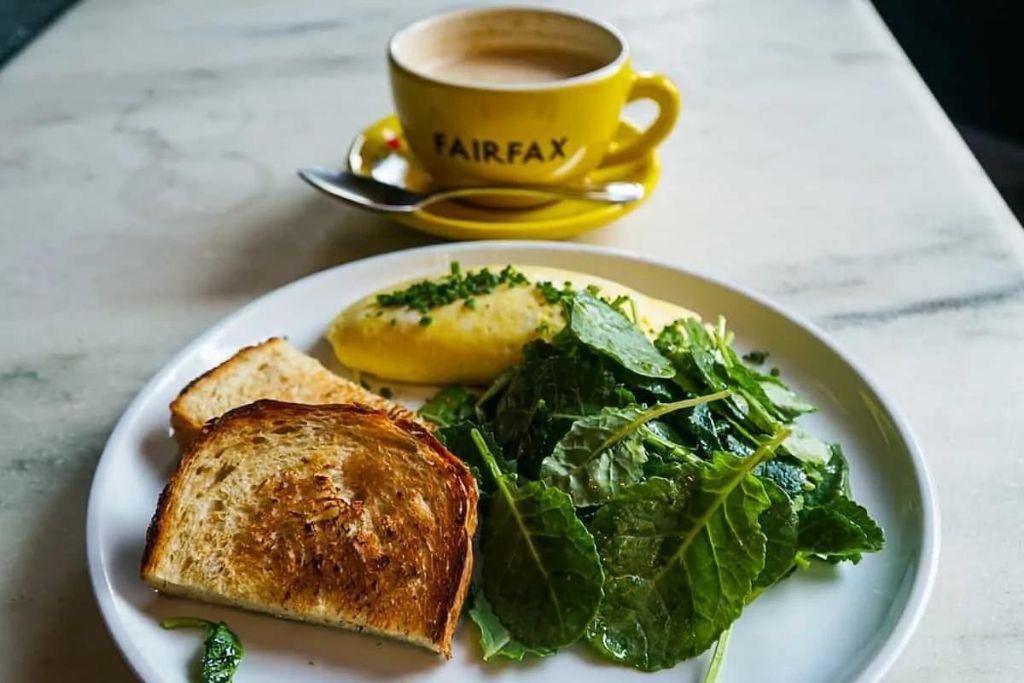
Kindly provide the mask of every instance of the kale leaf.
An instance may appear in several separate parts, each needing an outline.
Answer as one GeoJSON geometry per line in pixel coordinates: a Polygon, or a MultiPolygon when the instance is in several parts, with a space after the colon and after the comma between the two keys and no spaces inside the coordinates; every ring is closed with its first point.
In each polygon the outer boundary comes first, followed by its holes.
{"type": "Polygon", "coordinates": [[[514,639],[498,618],[481,590],[475,588],[473,592],[472,605],[468,613],[473,622],[478,626],[480,633],[480,644],[484,661],[490,661],[496,657],[503,657],[516,661],[522,661],[527,654],[543,657],[556,653],[555,649],[535,648],[528,647],[514,639]]]}
{"type": "Polygon", "coordinates": [[[771,481],[784,491],[792,499],[801,499],[809,485],[807,472],[799,462],[787,456],[777,456],[771,460],[764,462],[755,470],[755,474],[763,479],[771,481]]]}
{"type": "Polygon", "coordinates": [[[812,470],[812,474],[814,487],[803,495],[804,503],[809,506],[817,506],[824,505],[840,497],[852,498],[849,483],[849,468],[839,443],[830,445],[831,456],[826,464],[820,468],[812,470]]]}
{"type": "Polygon", "coordinates": [[[448,450],[461,459],[468,467],[476,479],[480,493],[484,496],[490,495],[496,489],[496,481],[481,456],[472,435],[475,430],[479,432],[500,470],[505,473],[516,473],[516,463],[502,457],[502,452],[490,431],[468,420],[464,420],[455,424],[439,428],[435,434],[448,450]]]}
{"type": "Polygon", "coordinates": [[[610,305],[586,290],[582,290],[574,294],[569,305],[570,321],[567,330],[583,344],[595,351],[612,359],[626,369],[640,376],[654,378],[672,378],[677,371],[635,324],[610,305]]]}
{"type": "Polygon", "coordinates": [[[863,554],[880,551],[884,544],[884,533],[863,507],[843,495],[823,505],[804,508],[799,517],[799,542],[800,552],[833,563],[846,560],[856,564],[861,560],[863,554]]]}
{"type": "Polygon", "coordinates": [[[793,502],[783,489],[769,479],[762,478],[761,481],[771,505],[761,514],[759,521],[762,533],[766,536],[766,550],[764,567],[754,583],[755,589],[764,589],[771,586],[789,574],[793,568],[798,548],[798,517],[793,502]]]}
{"type": "Polygon", "coordinates": [[[555,649],[569,645],[581,637],[597,611],[603,595],[604,576],[593,537],[577,516],[569,496],[536,480],[517,486],[515,475],[503,474],[480,432],[473,430],[472,435],[482,459],[496,482],[496,490],[489,500],[481,541],[483,564],[481,575],[484,593],[497,619],[515,640],[530,648],[555,649]]]}
{"type": "Polygon", "coordinates": [[[467,387],[460,385],[451,385],[443,388],[426,402],[418,411],[419,415],[442,427],[449,426],[461,421],[475,418],[475,411],[476,397],[467,387]]]}
{"type": "Polygon", "coordinates": [[[607,575],[604,600],[588,631],[589,642],[606,658],[647,671],[662,669],[707,650],[740,614],[756,580],[765,566],[766,540],[758,519],[771,504],[763,484],[751,471],[772,454],[787,434],[782,431],[746,459],[719,451],[708,463],[688,466],[689,475],[673,480],[656,477],[627,488],[598,511],[591,525],[607,575]]]}
{"type": "Polygon", "coordinates": [[[618,493],[622,487],[639,481],[644,475],[643,465],[648,460],[643,440],[645,434],[644,425],[670,413],[728,397],[728,391],[715,394],[644,408],[640,406],[621,408],[610,407],[576,421],[568,432],[555,446],[551,454],[541,464],[539,479],[571,495],[575,505],[580,507],[600,505],[618,493]]]}
{"type": "Polygon", "coordinates": [[[795,419],[801,415],[817,411],[816,407],[807,402],[788,387],[777,376],[759,375],[759,382],[766,396],[777,413],[790,420],[795,419]]]}
{"type": "Polygon", "coordinates": [[[782,449],[803,463],[813,466],[821,466],[826,464],[831,456],[831,450],[830,445],[800,427],[794,427],[789,437],[783,445],[782,449]]]}
{"type": "Polygon", "coordinates": [[[199,628],[205,630],[204,652],[200,663],[199,680],[203,683],[230,683],[244,655],[244,648],[235,634],[222,622],[216,623],[201,619],[188,617],[166,618],[159,623],[164,629],[187,628],[199,628]]]}
{"type": "MultiPolygon", "coordinates": [[[[744,362],[731,346],[732,334],[725,329],[725,320],[720,318],[716,327],[710,329],[694,319],[679,320],[663,329],[655,342],[657,349],[670,360],[677,370],[675,382],[688,391],[698,393],[731,389],[733,397],[716,409],[725,417],[743,427],[748,441],[755,441],[753,434],[770,435],[803,413],[813,411],[814,407],[802,400],[776,376],[763,374],[744,362]]],[[[809,449],[815,444],[798,444],[795,439],[793,449],[783,449],[798,457],[802,454],[801,445],[809,449]]]]}
{"type": "Polygon", "coordinates": [[[629,404],[634,402],[631,396],[620,387],[611,371],[604,367],[595,355],[582,348],[557,346],[543,342],[534,342],[524,347],[524,361],[508,380],[507,387],[498,402],[493,422],[495,437],[507,456],[518,461],[518,471],[531,479],[537,477],[541,461],[550,454],[555,445],[568,431],[575,420],[598,411],[604,406],[629,404]]]}
{"type": "Polygon", "coordinates": [[[803,507],[799,514],[799,548],[801,556],[815,557],[833,563],[845,560],[858,563],[864,553],[877,552],[884,546],[884,533],[863,507],[852,501],[849,480],[849,468],[839,444],[830,444],[831,456],[823,466],[811,470],[811,481],[815,486],[802,495],[803,507]]]}

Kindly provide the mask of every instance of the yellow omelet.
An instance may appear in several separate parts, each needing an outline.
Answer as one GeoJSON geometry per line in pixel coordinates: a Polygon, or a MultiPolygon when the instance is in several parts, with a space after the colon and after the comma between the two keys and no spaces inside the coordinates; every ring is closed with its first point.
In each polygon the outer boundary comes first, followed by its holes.
{"type": "MultiPolygon", "coordinates": [[[[529,280],[529,285],[500,285],[491,292],[474,297],[474,306],[469,308],[463,299],[432,309],[426,314],[406,307],[384,308],[377,303],[378,294],[402,291],[415,281],[402,283],[365,298],[341,312],[330,324],[326,336],[340,362],[347,367],[392,381],[425,384],[487,384],[506,369],[518,363],[524,344],[539,338],[551,339],[567,323],[561,303],[549,304],[534,283],[550,282],[560,290],[567,281],[576,290],[596,285],[604,298],[630,297],[635,304],[638,323],[652,339],[666,325],[681,318],[700,318],[697,314],[685,308],[647,296],[615,282],[591,275],[564,270],[532,266],[512,266],[529,280]],[[424,315],[429,316],[429,324],[422,324],[424,315]]],[[[497,274],[505,266],[490,266],[490,270],[497,274]]]]}

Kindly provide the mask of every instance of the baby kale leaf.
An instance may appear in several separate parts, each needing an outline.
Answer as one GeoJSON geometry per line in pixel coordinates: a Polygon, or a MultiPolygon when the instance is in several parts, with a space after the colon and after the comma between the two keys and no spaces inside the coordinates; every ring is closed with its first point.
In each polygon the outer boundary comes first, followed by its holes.
{"type": "Polygon", "coordinates": [[[719,452],[703,465],[689,465],[690,475],[673,480],[656,477],[628,488],[598,511],[592,526],[606,573],[605,598],[588,631],[588,639],[598,652],[611,660],[649,671],[665,668],[705,651],[741,613],[755,581],[765,567],[766,541],[758,519],[771,504],[762,482],[751,473],[755,467],[772,454],[786,435],[782,431],[746,459],[719,452]]]}
{"type": "Polygon", "coordinates": [[[861,560],[863,554],[880,551],[884,544],[884,533],[863,507],[843,495],[823,505],[803,508],[799,517],[799,542],[800,552],[833,563],[847,560],[855,564],[861,560]]]}
{"type": "Polygon", "coordinates": [[[439,428],[435,434],[445,447],[463,461],[471,471],[477,481],[480,493],[486,497],[495,491],[496,482],[485,462],[482,458],[473,437],[473,432],[478,431],[496,462],[502,472],[515,474],[516,470],[516,463],[504,458],[500,449],[489,430],[470,421],[464,420],[455,424],[439,428]]]}
{"type": "Polygon", "coordinates": [[[761,514],[759,521],[762,533],[766,536],[766,550],[764,567],[753,584],[755,589],[766,589],[785,577],[794,568],[794,562],[798,549],[798,529],[799,521],[793,502],[783,489],[771,480],[762,477],[761,481],[771,505],[761,514]]]}
{"type": "Polygon", "coordinates": [[[576,421],[568,432],[555,446],[551,454],[541,463],[540,474],[541,480],[569,494],[577,507],[600,505],[618,493],[624,486],[638,482],[643,478],[647,453],[644,446],[645,425],[670,413],[727,397],[728,391],[646,408],[636,406],[621,408],[609,407],[576,421]]]}
{"type": "Polygon", "coordinates": [[[483,590],[497,620],[507,628],[511,637],[529,648],[556,649],[573,643],[583,634],[596,613],[602,598],[604,577],[593,537],[578,517],[568,495],[539,481],[517,485],[515,476],[503,473],[479,432],[473,431],[473,437],[481,457],[496,482],[496,489],[487,506],[486,524],[481,535],[483,590]]]}
{"type": "Polygon", "coordinates": [[[529,478],[536,478],[541,462],[570,428],[575,420],[598,411],[605,406],[633,403],[628,392],[624,393],[611,372],[592,354],[581,348],[559,347],[543,342],[535,342],[524,347],[524,360],[508,380],[508,385],[498,402],[493,423],[495,436],[507,456],[518,461],[519,472],[529,478]]]}
{"type": "Polygon", "coordinates": [[[570,306],[570,323],[568,329],[575,338],[594,351],[610,358],[628,370],[640,376],[654,378],[672,378],[676,372],[669,360],[662,356],[641,329],[610,305],[586,290],[581,290],[573,296],[570,306]]]}
{"type": "Polygon", "coordinates": [[[448,426],[463,420],[473,419],[475,415],[476,396],[467,387],[460,385],[451,385],[443,388],[426,402],[418,411],[419,415],[442,427],[448,426]]]}
{"type": "Polygon", "coordinates": [[[496,657],[503,657],[516,661],[522,661],[527,654],[543,657],[553,654],[557,651],[552,649],[527,647],[513,638],[508,630],[500,621],[481,590],[474,589],[472,600],[472,606],[468,613],[473,622],[478,626],[480,633],[480,644],[484,661],[490,661],[496,657]]]}
{"type": "Polygon", "coordinates": [[[771,481],[784,491],[792,500],[804,495],[808,485],[808,474],[799,462],[787,456],[777,456],[771,460],[764,462],[755,470],[755,474],[763,479],[771,481]]]}
{"type": "Polygon", "coordinates": [[[830,450],[831,456],[824,466],[810,470],[814,487],[804,493],[803,499],[806,506],[819,506],[824,505],[840,497],[852,498],[849,483],[849,467],[839,444],[830,444],[830,450]]]}

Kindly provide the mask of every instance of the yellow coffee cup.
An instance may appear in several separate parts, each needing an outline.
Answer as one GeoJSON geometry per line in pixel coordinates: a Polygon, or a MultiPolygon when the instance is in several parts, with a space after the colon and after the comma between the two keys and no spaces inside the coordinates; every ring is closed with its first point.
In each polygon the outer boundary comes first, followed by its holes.
{"type": "Polygon", "coordinates": [[[573,13],[534,8],[497,8],[457,11],[418,21],[395,34],[388,45],[391,85],[398,116],[411,151],[438,186],[494,184],[574,184],[598,166],[618,164],[642,157],[669,135],[681,108],[678,91],[666,76],[633,71],[628,43],[617,29],[604,22],[573,13]],[[659,108],[657,118],[641,135],[619,147],[613,143],[625,103],[640,99],[654,100],[659,108]]]}

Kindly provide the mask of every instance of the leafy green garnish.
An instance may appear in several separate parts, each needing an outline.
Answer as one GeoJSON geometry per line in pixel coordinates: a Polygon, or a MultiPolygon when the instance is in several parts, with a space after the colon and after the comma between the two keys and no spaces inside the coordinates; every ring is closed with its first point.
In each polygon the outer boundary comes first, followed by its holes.
{"type": "Polygon", "coordinates": [[[777,413],[791,419],[795,419],[800,415],[816,411],[814,406],[806,402],[779,380],[776,374],[767,376],[761,376],[760,381],[761,387],[777,413]]]}
{"type": "Polygon", "coordinates": [[[677,370],[676,381],[689,391],[700,393],[730,389],[734,396],[724,404],[730,409],[721,411],[723,415],[751,434],[770,435],[801,413],[810,411],[814,408],[803,402],[776,377],[761,374],[743,362],[731,346],[732,334],[726,330],[724,319],[720,319],[717,326],[709,329],[696,320],[685,319],[666,327],[659,335],[655,343],[658,350],[670,360],[677,370]]]}
{"type": "Polygon", "coordinates": [[[598,511],[592,527],[607,576],[604,601],[588,631],[589,641],[604,657],[647,671],[662,669],[706,650],[739,615],[765,562],[766,539],[758,520],[771,503],[762,483],[751,471],[774,452],[787,434],[782,431],[746,459],[719,452],[704,466],[695,466],[687,478],[675,481],[656,477],[628,488],[598,511]]]}
{"type": "Polygon", "coordinates": [[[784,450],[797,459],[805,463],[817,466],[826,465],[831,455],[830,446],[805,430],[798,428],[794,428],[792,433],[783,445],[784,450]]]}
{"type": "Polygon", "coordinates": [[[752,350],[742,356],[743,360],[750,364],[758,366],[763,365],[770,354],[766,351],[752,350]]]}
{"type": "Polygon", "coordinates": [[[497,618],[517,641],[531,648],[556,649],[573,643],[583,634],[601,602],[604,577],[593,537],[576,515],[570,498],[564,493],[538,481],[517,485],[515,475],[503,474],[480,432],[473,430],[472,436],[482,459],[496,482],[496,490],[487,507],[486,524],[481,534],[483,590],[497,618]]]}
{"type": "Polygon", "coordinates": [[[771,460],[763,463],[755,470],[755,474],[764,479],[772,482],[785,492],[790,499],[800,500],[809,486],[807,472],[799,462],[787,456],[777,456],[771,460]]]}
{"type": "Polygon", "coordinates": [[[460,385],[452,385],[443,388],[436,394],[425,402],[418,412],[419,415],[442,427],[451,425],[463,420],[472,419],[475,415],[476,396],[467,387],[460,385]]]}
{"type": "Polygon", "coordinates": [[[799,546],[802,553],[809,554],[829,562],[850,561],[856,564],[861,560],[863,554],[880,551],[884,544],[884,535],[882,530],[871,518],[863,507],[845,497],[841,496],[824,505],[805,508],[800,514],[799,525],[799,546]]]}
{"type": "Polygon", "coordinates": [[[805,504],[809,506],[819,506],[824,505],[840,497],[852,498],[849,483],[849,468],[839,444],[831,444],[831,456],[825,466],[813,471],[814,477],[814,484],[813,489],[806,492],[803,497],[805,504]]]}
{"type": "Polygon", "coordinates": [[[507,384],[495,408],[493,421],[495,437],[507,455],[518,461],[520,474],[536,479],[542,459],[550,454],[556,443],[568,432],[574,421],[610,405],[618,406],[632,403],[632,396],[623,391],[610,370],[602,366],[598,358],[584,349],[558,347],[540,340],[524,347],[523,362],[506,380],[507,384]]]}
{"type": "MultiPolygon", "coordinates": [[[[489,293],[498,287],[504,285],[511,287],[529,284],[526,276],[511,266],[506,267],[496,274],[486,268],[475,271],[463,272],[458,262],[451,262],[450,273],[443,277],[418,281],[401,290],[377,295],[376,300],[377,305],[383,308],[396,308],[405,307],[424,313],[436,308],[447,305],[459,300],[473,301],[473,297],[489,293]]],[[[429,316],[423,316],[420,321],[424,325],[429,325],[429,316]]],[[[473,308],[476,302],[468,307],[473,308]]]]}
{"type": "Polygon", "coordinates": [[[745,606],[811,560],[856,562],[885,543],[882,531],[850,494],[848,467],[840,448],[804,431],[795,420],[815,409],[782,381],[777,370],[760,371],[766,352],[738,356],[723,320],[710,327],[688,318],[665,327],[653,345],[637,324],[638,312],[630,298],[606,298],[596,289],[541,282],[535,288],[548,304],[564,306],[569,324],[549,340],[526,344],[520,364],[504,373],[478,399],[465,387],[444,388],[420,412],[440,426],[436,436],[472,470],[481,490],[481,570],[469,616],[478,625],[484,660],[548,655],[586,635],[587,642],[607,659],[644,670],[665,668],[716,645],[705,682],[715,681],[721,669],[730,627],[745,606]]]}
{"type": "Polygon", "coordinates": [[[630,371],[645,377],[670,378],[676,374],[674,367],[655,347],[639,328],[610,305],[588,291],[583,290],[576,293],[571,300],[569,329],[574,337],[589,348],[612,359],[630,371]]]}
{"type": "Polygon", "coordinates": [[[244,655],[244,648],[235,634],[222,622],[216,623],[201,619],[188,617],[164,618],[159,624],[165,629],[188,628],[202,628],[206,633],[198,680],[202,683],[230,683],[244,655]]]}
{"type": "Polygon", "coordinates": [[[502,473],[511,474],[516,472],[516,462],[505,459],[500,448],[487,428],[476,424],[468,419],[436,430],[435,434],[448,450],[457,456],[467,465],[477,481],[480,493],[485,496],[492,494],[496,487],[496,481],[476,444],[474,431],[484,440],[487,449],[502,473]]]}
{"type": "Polygon", "coordinates": [[[619,492],[623,486],[638,482],[644,476],[643,465],[647,461],[642,428],[645,424],[670,413],[727,397],[729,392],[725,392],[655,406],[645,409],[638,406],[623,408],[607,407],[598,412],[578,419],[567,433],[555,446],[551,455],[543,460],[540,470],[540,480],[570,494],[576,507],[600,505],[619,492]]]}
{"type": "Polygon", "coordinates": [[[762,477],[761,481],[771,505],[761,514],[759,521],[762,533],[766,536],[766,549],[764,566],[754,583],[755,589],[763,589],[771,586],[789,574],[793,567],[798,548],[798,517],[792,501],[785,491],[771,480],[762,477]]]}
{"type": "Polygon", "coordinates": [[[535,287],[541,294],[547,303],[552,304],[561,303],[570,299],[574,293],[574,290],[571,282],[565,282],[562,288],[558,288],[552,282],[544,281],[536,283],[535,287]]]}
{"type": "Polygon", "coordinates": [[[534,648],[528,647],[515,640],[497,617],[482,591],[475,589],[473,593],[472,606],[468,613],[473,622],[478,626],[480,633],[480,644],[484,661],[490,661],[496,657],[503,657],[516,661],[521,661],[528,654],[540,657],[548,656],[555,653],[554,649],[534,648]]]}

